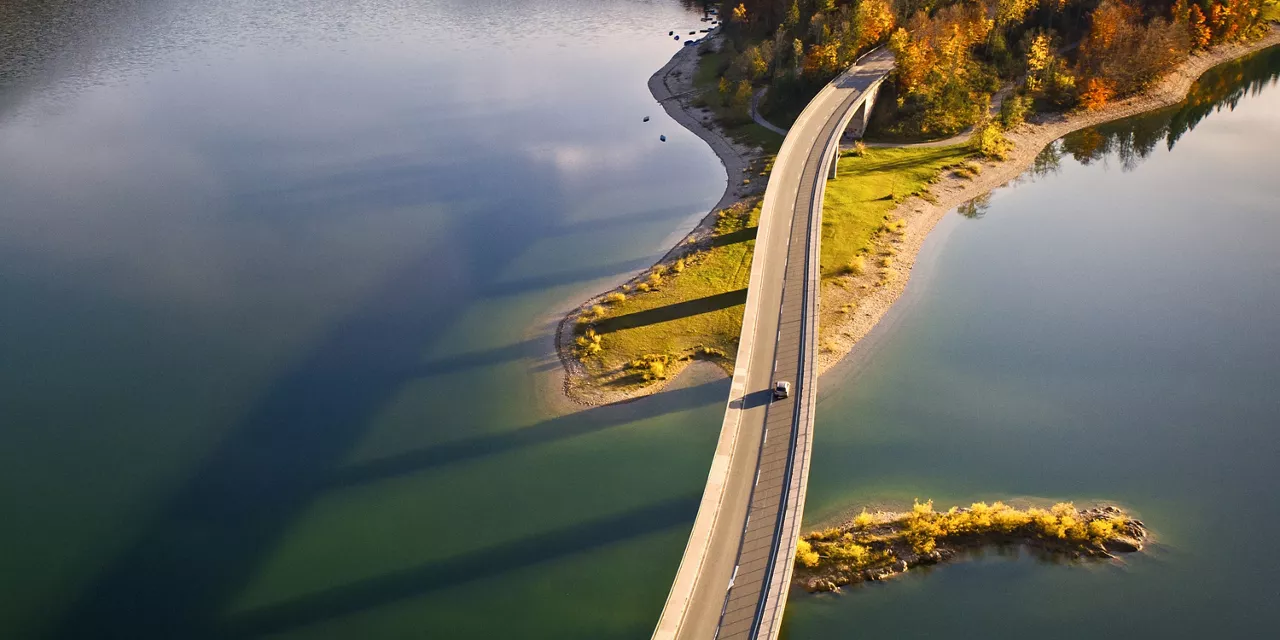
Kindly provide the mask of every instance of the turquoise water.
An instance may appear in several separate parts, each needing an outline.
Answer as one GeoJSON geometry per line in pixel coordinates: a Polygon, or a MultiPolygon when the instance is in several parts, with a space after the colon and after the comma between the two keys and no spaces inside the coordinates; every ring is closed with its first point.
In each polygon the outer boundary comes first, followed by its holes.
{"type": "Polygon", "coordinates": [[[1055,145],[1019,184],[997,190],[972,220],[951,214],[927,241],[906,295],[850,362],[823,380],[805,521],[814,526],[863,505],[903,505],[918,497],[945,506],[998,499],[1110,501],[1130,508],[1156,532],[1156,543],[1145,553],[1112,563],[1052,563],[1010,550],[830,596],[796,596],[788,603],[787,638],[843,637],[1126,638],[1271,638],[1280,619],[1280,563],[1270,551],[1280,520],[1275,494],[1280,478],[1280,340],[1274,320],[1280,316],[1280,186],[1274,174],[1280,135],[1280,48],[1266,54],[1206,76],[1191,106],[1076,134],[1055,145]]]}
{"type": "Polygon", "coordinates": [[[726,181],[722,167],[703,143],[668,119],[648,94],[645,81],[679,47],[665,33],[702,27],[700,8],[681,2],[362,1],[22,2],[0,11],[0,455],[0,496],[6,515],[0,539],[0,637],[125,638],[280,637],[639,637],[652,630],[692,520],[723,410],[728,382],[708,378],[640,403],[561,416],[545,402],[550,328],[556,310],[649,263],[716,201],[726,181]]]}

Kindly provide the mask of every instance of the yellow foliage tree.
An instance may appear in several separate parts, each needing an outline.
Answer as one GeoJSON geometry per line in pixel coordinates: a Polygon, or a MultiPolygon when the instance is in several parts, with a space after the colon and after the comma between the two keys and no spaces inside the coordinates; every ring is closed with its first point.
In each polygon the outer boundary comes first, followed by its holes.
{"type": "Polygon", "coordinates": [[[858,27],[858,48],[860,49],[879,42],[892,32],[896,24],[896,18],[892,7],[888,0],[864,0],[858,4],[855,14],[855,23],[858,27]]]}

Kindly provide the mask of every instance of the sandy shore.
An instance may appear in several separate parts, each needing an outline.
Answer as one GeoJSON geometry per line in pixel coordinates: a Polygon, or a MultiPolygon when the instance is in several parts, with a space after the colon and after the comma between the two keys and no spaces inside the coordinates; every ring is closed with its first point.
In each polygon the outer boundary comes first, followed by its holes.
{"type": "Polygon", "coordinates": [[[1067,134],[1088,127],[1177,104],[1185,99],[1193,83],[1212,67],[1280,44],[1280,27],[1275,27],[1265,38],[1248,44],[1221,46],[1209,52],[1193,55],[1148,92],[1111,104],[1097,111],[1066,114],[1040,114],[1027,123],[1006,134],[1014,146],[1003,162],[984,162],[982,173],[970,180],[949,174],[930,189],[937,202],[929,202],[917,197],[906,199],[890,214],[906,221],[906,232],[898,246],[892,269],[896,272],[890,283],[863,294],[829,282],[824,283],[820,299],[820,342],[823,346],[818,357],[819,373],[824,373],[846,356],[880,321],[905,290],[917,256],[927,236],[947,213],[960,205],[1007,184],[1022,175],[1046,146],[1067,134]],[[831,313],[849,302],[856,302],[856,310],[848,314],[831,313]]]}

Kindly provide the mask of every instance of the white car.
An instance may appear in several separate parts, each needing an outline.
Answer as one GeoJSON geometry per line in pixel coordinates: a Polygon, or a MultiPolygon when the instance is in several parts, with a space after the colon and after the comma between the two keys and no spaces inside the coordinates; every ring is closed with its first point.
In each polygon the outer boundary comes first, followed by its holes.
{"type": "Polygon", "coordinates": [[[786,381],[776,381],[773,390],[773,395],[774,399],[784,399],[790,396],[790,383],[786,381]]]}

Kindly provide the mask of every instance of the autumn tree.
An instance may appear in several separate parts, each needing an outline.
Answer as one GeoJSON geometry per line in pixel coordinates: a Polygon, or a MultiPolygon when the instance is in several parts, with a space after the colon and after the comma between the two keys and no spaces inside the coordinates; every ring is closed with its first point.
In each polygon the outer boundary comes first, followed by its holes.
{"type": "Polygon", "coordinates": [[[1094,77],[1087,80],[1084,89],[1081,93],[1079,99],[1080,106],[1086,110],[1092,111],[1099,109],[1112,99],[1115,93],[1107,79],[1094,77]]]}
{"type": "Polygon", "coordinates": [[[945,6],[932,16],[917,14],[906,27],[898,29],[890,38],[889,47],[895,54],[899,115],[902,132],[931,135],[946,135],[955,133],[973,124],[986,113],[996,81],[993,73],[974,57],[972,49],[989,35],[992,23],[978,4],[945,6]]]}
{"type": "Polygon", "coordinates": [[[1089,30],[1079,49],[1078,74],[1087,84],[1089,79],[1096,79],[1101,82],[1094,87],[1104,87],[1115,95],[1126,95],[1143,89],[1173,67],[1186,56],[1192,44],[1186,29],[1161,16],[1145,20],[1140,7],[1124,0],[1104,0],[1092,13],[1089,30]]]}
{"type": "Polygon", "coordinates": [[[1049,32],[1037,31],[1029,34],[1025,59],[1026,78],[1024,88],[1029,96],[1040,99],[1056,107],[1068,107],[1075,102],[1076,79],[1062,56],[1056,52],[1056,41],[1049,32]]]}
{"type": "Polygon", "coordinates": [[[857,39],[856,44],[859,49],[881,42],[892,32],[896,23],[896,18],[892,8],[887,0],[862,0],[857,6],[854,18],[856,29],[857,39]]]}

